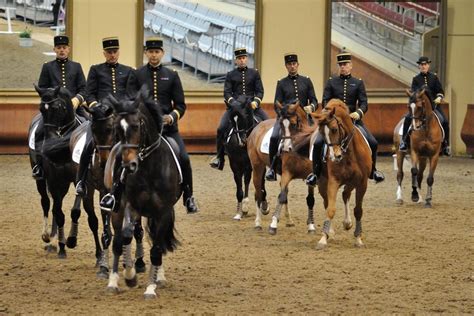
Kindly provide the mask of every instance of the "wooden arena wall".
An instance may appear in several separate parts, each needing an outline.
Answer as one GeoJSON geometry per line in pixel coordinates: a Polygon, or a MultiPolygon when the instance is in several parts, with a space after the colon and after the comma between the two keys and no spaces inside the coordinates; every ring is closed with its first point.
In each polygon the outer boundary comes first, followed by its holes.
{"type": "MultiPolygon", "coordinates": [[[[184,116],[179,123],[180,132],[184,139],[189,153],[211,153],[215,152],[215,142],[216,130],[224,110],[224,105],[220,103],[205,104],[195,103],[190,103],[184,116]]],[[[0,154],[10,154],[27,153],[27,138],[28,128],[32,118],[38,112],[36,104],[1,104],[0,109],[0,154]]],[[[390,153],[392,150],[392,134],[395,126],[406,111],[406,104],[396,103],[397,104],[377,103],[371,103],[367,114],[364,118],[364,122],[379,142],[379,153],[390,153]]],[[[267,103],[262,106],[271,117],[275,116],[273,105],[267,103]]],[[[443,104],[444,113],[449,113],[448,108],[448,104],[443,104]]],[[[471,127],[471,136],[468,135],[469,131],[466,131],[466,137],[472,137],[473,132],[471,127]]],[[[474,105],[470,106],[474,111],[474,105]]]]}

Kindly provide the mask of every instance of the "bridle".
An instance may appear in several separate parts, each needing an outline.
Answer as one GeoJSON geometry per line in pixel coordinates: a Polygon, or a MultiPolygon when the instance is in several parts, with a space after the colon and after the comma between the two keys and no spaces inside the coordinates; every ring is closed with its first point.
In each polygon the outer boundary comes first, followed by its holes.
{"type": "MultiPolygon", "coordinates": [[[[46,123],[42,124],[46,127],[49,127],[54,129],[56,135],[61,138],[62,137],[67,134],[74,128],[75,122],[75,117],[73,117],[72,120],[67,123],[63,125],[59,125],[48,123],[46,123]]],[[[55,104],[58,109],[58,110],[62,110],[67,112],[67,106],[64,100],[58,97],[57,98],[50,100],[46,101],[43,99],[41,99],[41,103],[49,106],[49,104],[55,104]]]]}
{"type": "MultiPolygon", "coordinates": [[[[413,120],[413,127],[415,130],[420,129],[426,129],[427,117],[425,107],[426,106],[425,101],[424,99],[421,99],[422,106],[421,107],[421,113],[419,116],[415,116],[413,112],[412,118],[413,120]],[[415,125],[415,120],[417,120],[421,122],[422,123],[418,126],[415,125]]],[[[415,107],[416,105],[417,99],[415,99],[415,107]]]]}
{"type": "Polygon", "coordinates": [[[353,138],[355,130],[355,126],[354,124],[351,133],[346,135],[345,131],[340,120],[335,116],[334,116],[329,120],[327,121],[326,126],[331,122],[335,120],[337,124],[338,128],[338,132],[339,138],[337,142],[335,143],[327,143],[326,141],[327,146],[331,147],[336,146],[340,146],[343,153],[346,153],[353,138]]]}

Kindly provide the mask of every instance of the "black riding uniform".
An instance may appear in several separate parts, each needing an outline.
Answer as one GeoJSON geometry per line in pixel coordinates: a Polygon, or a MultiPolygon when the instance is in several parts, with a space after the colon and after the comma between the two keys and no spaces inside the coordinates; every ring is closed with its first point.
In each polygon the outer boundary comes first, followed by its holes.
{"type": "MultiPolygon", "coordinates": [[[[68,89],[70,93],[76,97],[81,104],[85,100],[86,90],[86,83],[84,74],[81,66],[79,63],[72,61],[67,58],[63,59],[56,58],[55,60],[44,63],[40,75],[38,82],[38,86],[41,88],[53,88],[60,86],[68,89]]],[[[35,134],[36,165],[33,169],[33,173],[34,177],[42,177],[42,157],[41,153],[44,136],[43,121],[41,117],[39,121],[35,134]]]]}
{"type": "MultiPolygon", "coordinates": [[[[334,98],[342,100],[348,107],[350,112],[357,112],[361,118],[354,122],[364,134],[368,142],[372,152],[372,170],[370,178],[379,182],[384,180],[384,176],[376,170],[376,161],[378,144],[376,140],[363,123],[362,119],[364,115],[368,110],[367,96],[364,83],[363,83],[362,79],[353,78],[351,74],[346,75],[341,75],[337,77],[330,77],[326,84],[323,95],[323,104],[326,105],[330,100],[334,98]]],[[[319,178],[322,168],[323,150],[324,140],[322,135],[318,134],[314,143],[312,159],[313,159],[313,174],[308,177],[307,183],[314,185],[316,181],[314,175],[319,178]]]]}
{"type": "MultiPolygon", "coordinates": [[[[133,70],[131,67],[117,63],[113,64],[105,63],[94,65],[90,68],[87,80],[86,89],[86,101],[89,106],[93,106],[97,103],[101,101],[110,94],[114,96],[117,100],[128,98],[127,90],[127,82],[133,70]]],[[[87,177],[87,170],[91,160],[94,149],[94,145],[92,136],[90,130],[87,130],[86,143],[81,156],[79,169],[77,177],[78,183],[76,187],[76,192],[80,195],[84,194],[85,190],[84,184],[87,177]]]]}
{"type": "MultiPolygon", "coordinates": [[[[417,91],[425,86],[428,88],[427,91],[431,101],[434,105],[434,100],[439,97],[444,99],[444,91],[438,78],[436,74],[430,72],[424,73],[420,72],[418,75],[414,76],[412,82],[411,87],[411,91],[417,91]]],[[[444,147],[449,146],[449,121],[446,117],[438,103],[434,108],[442,117],[442,123],[445,134],[444,143],[444,147]]],[[[412,122],[412,117],[410,113],[406,113],[403,125],[403,134],[402,139],[401,150],[407,150],[407,138],[408,130],[412,122]]]]}
{"type": "MultiPolygon", "coordinates": [[[[253,98],[253,101],[257,103],[257,107],[253,112],[261,121],[268,119],[268,115],[260,108],[260,104],[263,98],[264,92],[263,84],[259,72],[255,69],[246,67],[240,68],[238,67],[227,73],[224,85],[224,99],[227,104],[243,95],[253,98]]],[[[217,159],[220,161],[210,164],[214,167],[222,170],[224,163],[224,143],[225,135],[230,129],[230,111],[228,107],[222,116],[217,131],[216,146],[217,144],[217,159]]]]}
{"type": "MultiPolygon", "coordinates": [[[[310,78],[297,74],[293,76],[289,75],[281,79],[277,83],[274,105],[276,113],[279,114],[277,108],[277,102],[281,104],[288,104],[294,102],[296,99],[299,100],[300,106],[303,108],[308,105],[312,105],[312,112],[316,111],[318,104],[313,84],[310,78]]],[[[277,118],[277,122],[274,124],[269,146],[269,157],[271,164],[269,171],[267,172],[266,179],[270,181],[276,180],[276,174],[274,170],[280,137],[280,125],[277,118]]]]}
{"type": "MultiPolygon", "coordinates": [[[[150,64],[146,64],[133,72],[129,79],[127,88],[130,92],[137,93],[144,84],[149,88],[156,106],[160,107],[163,114],[168,114],[172,116],[173,120],[173,125],[164,125],[162,135],[170,137],[174,139],[178,145],[180,150],[179,156],[183,175],[183,203],[187,208],[188,212],[196,212],[197,208],[194,201],[193,192],[193,187],[192,170],[189,156],[185,147],[184,141],[179,133],[178,126],[178,120],[184,116],[186,109],[185,99],[181,81],[177,72],[161,65],[154,67],[150,64]]],[[[155,107],[148,108],[155,121],[158,121],[159,113],[155,107]]]]}

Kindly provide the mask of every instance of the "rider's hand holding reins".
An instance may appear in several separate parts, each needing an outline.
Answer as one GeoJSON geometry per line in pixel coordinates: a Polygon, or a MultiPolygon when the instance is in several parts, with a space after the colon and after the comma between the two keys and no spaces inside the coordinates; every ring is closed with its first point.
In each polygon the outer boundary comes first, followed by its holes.
{"type": "Polygon", "coordinates": [[[254,110],[258,107],[258,105],[256,101],[252,101],[250,104],[250,105],[253,111],[254,110]]]}
{"type": "Polygon", "coordinates": [[[172,116],[168,114],[164,115],[163,116],[163,123],[166,125],[172,125],[174,121],[174,120],[172,116]]]}
{"type": "Polygon", "coordinates": [[[73,97],[71,100],[72,104],[74,109],[77,109],[78,107],[81,103],[81,102],[77,97],[73,97]]]}
{"type": "Polygon", "coordinates": [[[357,112],[352,112],[351,114],[350,112],[350,117],[354,120],[356,120],[354,121],[360,120],[360,114],[357,112]]]}
{"type": "Polygon", "coordinates": [[[434,101],[434,103],[438,105],[439,104],[441,103],[442,99],[441,95],[440,97],[439,95],[434,101]]]}
{"type": "Polygon", "coordinates": [[[310,103],[310,105],[308,105],[303,108],[306,113],[309,114],[313,112],[313,107],[310,103]]]}

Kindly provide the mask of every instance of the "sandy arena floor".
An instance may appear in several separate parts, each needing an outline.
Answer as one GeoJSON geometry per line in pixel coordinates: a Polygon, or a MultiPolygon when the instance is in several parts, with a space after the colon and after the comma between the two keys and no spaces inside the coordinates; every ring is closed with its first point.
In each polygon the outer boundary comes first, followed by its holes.
{"type": "MultiPolygon", "coordinates": [[[[68,249],[68,259],[62,260],[44,251],[41,239],[42,217],[39,200],[26,156],[0,156],[0,220],[2,224],[0,232],[0,315],[36,314],[47,315],[81,314],[106,314],[140,315],[193,313],[202,314],[342,314],[431,314],[436,313],[469,314],[474,311],[473,227],[474,160],[465,158],[442,159],[435,177],[433,210],[408,202],[411,187],[407,181],[404,188],[406,205],[395,206],[396,181],[390,157],[381,157],[379,166],[387,178],[384,184],[370,184],[366,197],[363,221],[365,249],[353,248],[353,231],[345,232],[342,227],[343,209],[340,201],[335,219],[336,237],[330,241],[328,250],[316,251],[315,247],[324,217],[321,199],[317,197],[315,217],[318,226],[316,235],[306,234],[305,186],[301,180],[291,184],[289,198],[296,226],[287,228],[283,218],[276,236],[270,236],[266,231],[271,218],[268,214],[264,219],[265,230],[258,232],[254,230],[254,208],[251,202],[250,217],[238,222],[232,220],[235,210],[234,185],[228,166],[222,173],[208,168],[208,156],[192,156],[196,194],[201,210],[199,214],[187,216],[181,202],[176,208],[176,226],[182,246],[164,259],[168,283],[159,293],[158,299],[146,302],[142,296],[148,278],[144,274],[139,276],[139,288],[127,289],[122,278],[120,284],[123,292],[115,296],[106,293],[106,280],[97,280],[92,236],[89,231],[85,212],[80,219],[79,237],[77,249],[68,249]]],[[[72,186],[64,206],[67,219],[65,232],[69,232],[69,210],[72,205],[72,186]]],[[[270,201],[273,209],[277,193],[277,184],[268,184],[270,201]]]]}

